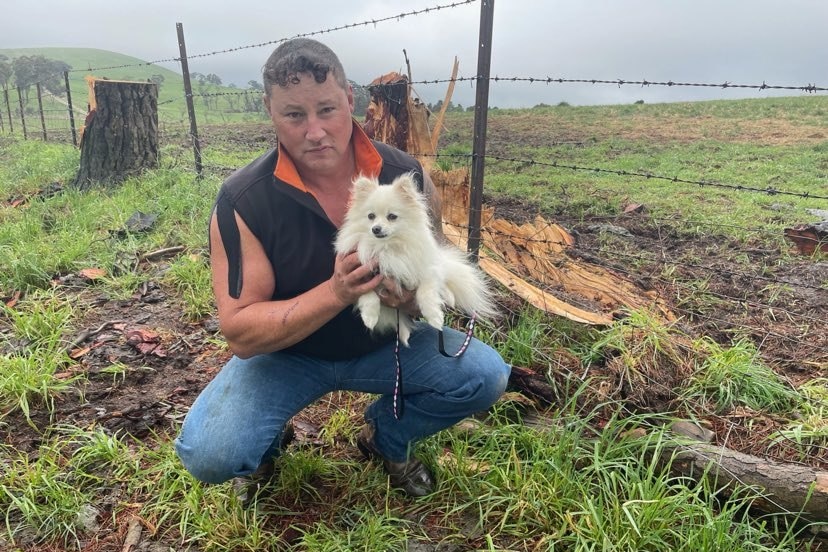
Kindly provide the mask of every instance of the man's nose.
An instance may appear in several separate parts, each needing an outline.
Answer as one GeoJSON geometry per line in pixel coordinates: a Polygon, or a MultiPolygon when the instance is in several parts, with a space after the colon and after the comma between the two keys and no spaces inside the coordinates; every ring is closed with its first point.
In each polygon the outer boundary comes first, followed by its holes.
{"type": "Polygon", "coordinates": [[[325,136],[325,132],[323,127],[322,122],[319,118],[312,116],[308,118],[308,125],[306,134],[306,138],[310,141],[318,141],[325,136]]]}

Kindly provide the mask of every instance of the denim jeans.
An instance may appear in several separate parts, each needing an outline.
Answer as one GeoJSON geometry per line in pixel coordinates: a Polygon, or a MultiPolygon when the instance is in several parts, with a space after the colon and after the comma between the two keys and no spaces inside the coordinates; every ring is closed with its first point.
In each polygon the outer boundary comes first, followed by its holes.
{"type": "MultiPolygon", "coordinates": [[[[410,347],[400,347],[400,362],[403,380],[404,413],[398,420],[394,417],[392,395],[395,383],[394,341],[363,357],[342,361],[326,361],[303,355],[281,352],[259,355],[248,359],[232,358],[198,396],[187,415],[174,446],[186,469],[202,482],[217,483],[251,473],[264,461],[276,455],[282,431],[288,420],[307,406],[328,393],[339,390],[359,391],[380,395],[366,410],[364,418],[376,428],[374,446],[388,460],[399,462],[406,460],[414,443],[454,424],[470,415],[488,409],[506,389],[510,368],[492,348],[474,338],[464,354],[456,358],[443,356],[438,349],[438,332],[421,322],[410,337],[410,347]]],[[[465,334],[444,327],[445,350],[450,354],[459,349],[465,334]]]]}

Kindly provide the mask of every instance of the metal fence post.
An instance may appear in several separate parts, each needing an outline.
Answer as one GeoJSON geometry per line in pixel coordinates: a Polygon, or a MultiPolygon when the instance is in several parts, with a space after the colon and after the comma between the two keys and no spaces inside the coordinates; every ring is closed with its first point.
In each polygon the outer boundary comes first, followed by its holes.
{"type": "Polygon", "coordinates": [[[42,91],[41,84],[39,81],[36,85],[38,104],[39,111],[41,123],[43,141],[47,141],[47,134],[42,99],[42,91]]]}
{"type": "Polygon", "coordinates": [[[71,94],[68,71],[64,71],[64,77],[67,97],[68,111],[73,144],[76,148],[78,145],[77,138],[77,134],[75,124],[71,94]]]}
{"type": "Polygon", "coordinates": [[[202,160],[199,141],[193,100],[191,83],[182,24],[178,23],[176,24],[184,84],[186,101],[190,122],[190,132],[193,144],[196,171],[199,177],[202,175],[202,160]]]}
{"type": "Polygon", "coordinates": [[[469,219],[468,241],[467,248],[476,263],[479,257],[483,187],[483,178],[485,166],[486,139],[488,107],[489,81],[490,74],[494,0],[481,0],[481,6],[480,25],[478,47],[478,65],[476,79],[476,92],[474,126],[469,219]]]}

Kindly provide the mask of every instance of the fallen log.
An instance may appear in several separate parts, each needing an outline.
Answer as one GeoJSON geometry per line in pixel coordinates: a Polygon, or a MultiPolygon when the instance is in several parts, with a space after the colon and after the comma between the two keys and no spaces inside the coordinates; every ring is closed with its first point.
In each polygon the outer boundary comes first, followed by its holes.
{"type": "MultiPolygon", "coordinates": [[[[750,503],[750,507],[761,513],[797,516],[803,522],[820,524],[828,522],[828,472],[804,465],[778,462],[748,454],[698,440],[712,437],[711,432],[694,426],[691,422],[677,421],[671,425],[666,435],[669,441],[660,453],[660,461],[669,466],[671,473],[700,482],[704,479],[711,483],[714,490],[728,496],[741,487],[753,488],[761,496],[750,503]]],[[[524,416],[524,424],[539,431],[555,426],[559,421],[544,415],[530,413],[524,416]]],[[[645,429],[636,429],[624,435],[632,437],[646,437],[645,429]]]]}
{"type": "Polygon", "coordinates": [[[804,521],[823,523],[828,522],[828,472],[804,465],[778,462],[739,452],[720,446],[699,442],[687,442],[668,449],[666,454],[674,454],[670,469],[675,473],[698,480],[703,477],[714,483],[716,489],[732,491],[738,486],[747,486],[758,490],[762,496],[751,504],[754,508],[767,513],[800,514],[804,521]]]}

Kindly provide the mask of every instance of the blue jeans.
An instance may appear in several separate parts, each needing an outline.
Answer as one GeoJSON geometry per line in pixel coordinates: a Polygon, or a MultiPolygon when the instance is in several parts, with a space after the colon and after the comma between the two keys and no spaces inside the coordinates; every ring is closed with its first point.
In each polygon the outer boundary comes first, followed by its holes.
{"type": "MultiPolygon", "coordinates": [[[[410,347],[400,347],[400,363],[402,368],[404,412],[399,420],[394,417],[392,395],[395,383],[394,341],[363,357],[342,361],[326,361],[303,355],[279,352],[243,359],[233,357],[199,395],[187,415],[175,444],[176,450],[186,469],[202,482],[217,483],[251,473],[264,461],[278,454],[278,445],[284,425],[297,413],[326,394],[338,390],[358,391],[381,395],[366,410],[364,418],[376,428],[374,445],[384,457],[395,462],[406,461],[414,442],[455,424],[469,415],[488,409],[506,389],[510,368],[495,350],[474,338],[463,356],[455,358],[444,357],[438,350],[438,332],[421,322],[410,337],[410,347]]],[[[444,328],[445,349],[449,354],[458,350],[465,336],[462,332],[444,328]]]]}

